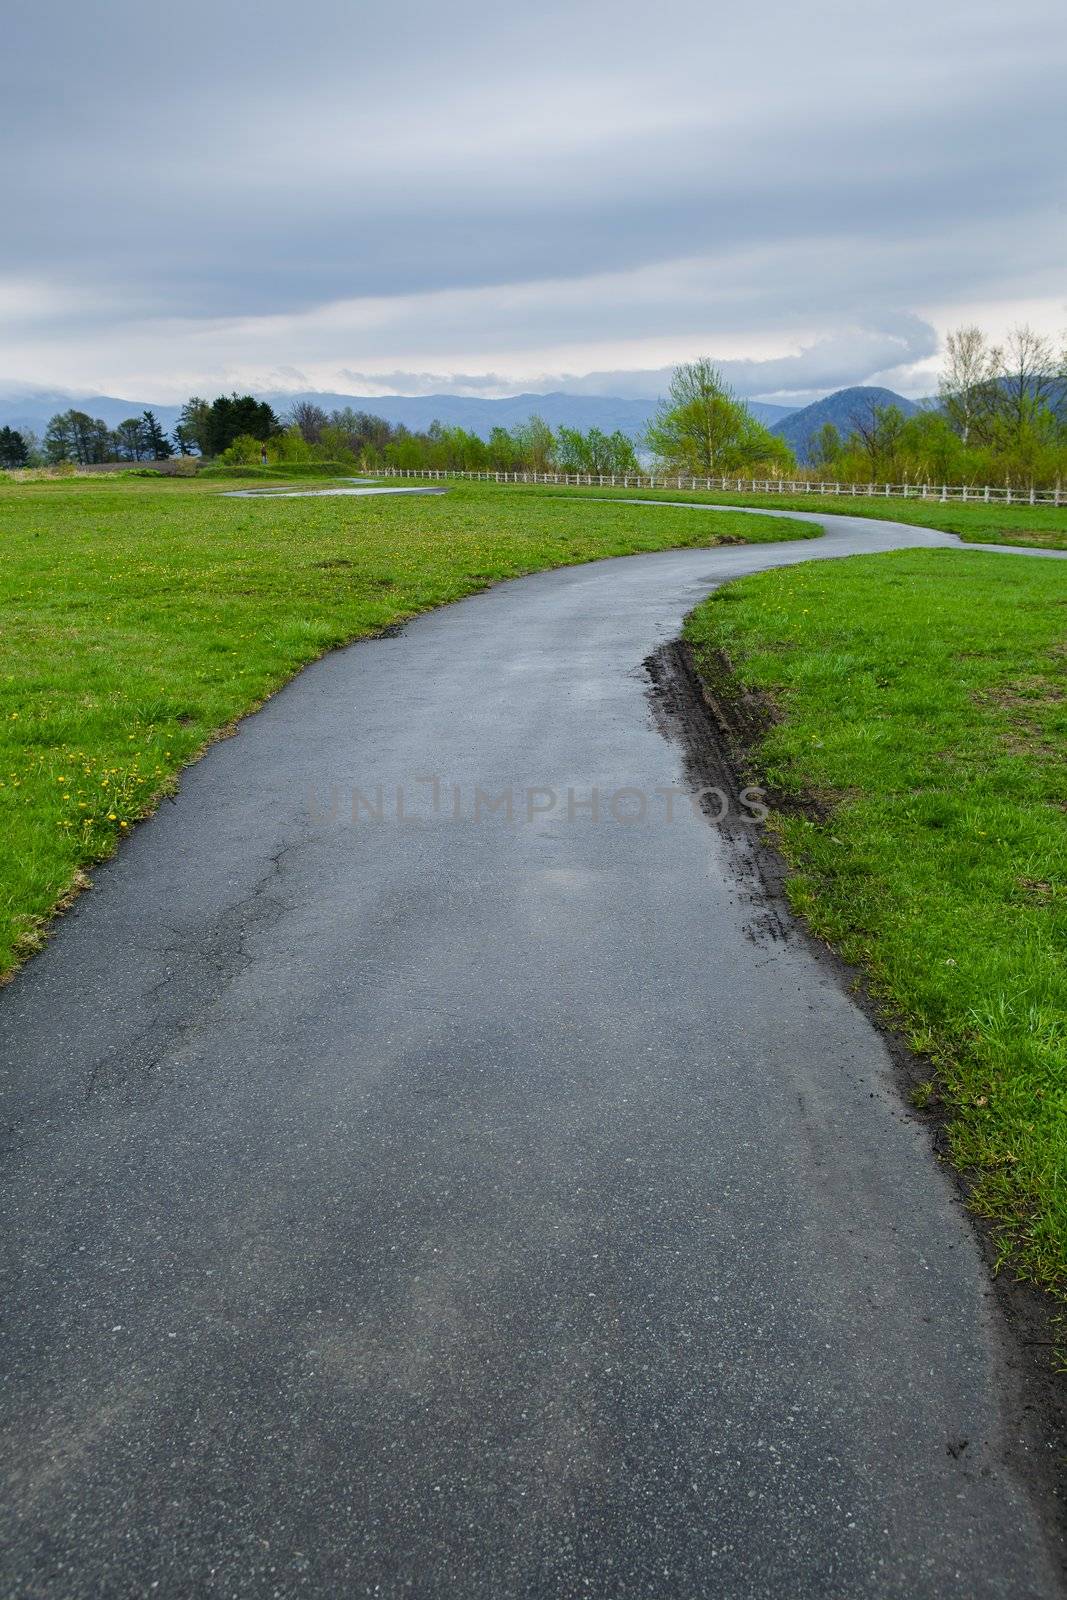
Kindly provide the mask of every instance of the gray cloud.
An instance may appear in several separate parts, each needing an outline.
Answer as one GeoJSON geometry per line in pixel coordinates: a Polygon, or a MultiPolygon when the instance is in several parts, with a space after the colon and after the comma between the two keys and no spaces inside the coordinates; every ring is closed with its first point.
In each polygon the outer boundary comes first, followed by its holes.
{"type": "Polygon", "coordinates": [[[673,0],[653,14],[627,0],[509,11],[407,0],[380,11],[324,0],[299,15],[279,0],[221,7],[199,0],[152,18],[130,0],[111,0],[106,15],[67,0],[22,1],[7,30],[0,82],[5,104],[5,238],[0,260],[0,314],[8,378],[168,392],[183,385],[304,375],[311,385],[335,387],[346,371],[381,389],[406,381],[435,388],[560,387],[655,393],[673,359],[709,350],[744,394],[796,396],[891,372],[907,385],[955,307],[1025,305],[1067,321],[1061,265],[1067,238],[1062,171],[1065,40],[1057,0],[931,5],[914,0],[801,8],[771,0],[755,15],[673,0]]]}
{"type": "MultiPolygon", "coordinates": [[[[748,398],[794,400],[853,383],[856,374],[907,372],[913,365],[935,354],[939,345],[935,328],[918,318],[904,314],[875,329],[848,329],[819,340],[789,356],[754,360],[723,360],[719,366],[735,392],[748,398]]],[[[354,393],[433,394],[445,387],[455,394],[499,396],[515,393],[516,383],[506,375],[498,372],[441,372],[398,369],[373,373],[344,367],[337,372],[341,382],[354,393]]],[[[551,372],[532,374],[522,387],[531,391],[658,399],[670,386],[671,366],[653,368],[613,369],[583,373],[551,372]]],[[[300,369],[276,370],[272,387],[297,391],[309,387],[309,375],[300,369]]]]}

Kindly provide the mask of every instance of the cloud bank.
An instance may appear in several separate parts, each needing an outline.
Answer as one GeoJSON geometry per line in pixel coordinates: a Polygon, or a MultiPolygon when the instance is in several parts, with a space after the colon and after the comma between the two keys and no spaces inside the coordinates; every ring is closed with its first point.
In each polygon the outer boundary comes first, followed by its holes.
{"type": "Polygon", "coordinates": [[[525,12],[405,0],[376,14],[341,0],[318,0],[308,13],[268,0],[249,10],[194,1],[165,15],[113,0],[105,14],[61,0],[15,9],[0,70],[5,109],[5,230],[0,262],[0,379],[169,397],[236,385],[380,392],[512,393],[524,388],[655,395],[674,361],[709,352],[742,394],[794,401],[852,382],[879,380],[913,393],[928,390],[943,329],[976,310],[996,329],[1024,314],[1052,333],[1067,324],[1064,76],[1067,34],[1054,0],[931,5],[904,0],[850,9],[824,0],[804,10],[772,0],[751,16],[698,3],[547,5],[525,12]]]}

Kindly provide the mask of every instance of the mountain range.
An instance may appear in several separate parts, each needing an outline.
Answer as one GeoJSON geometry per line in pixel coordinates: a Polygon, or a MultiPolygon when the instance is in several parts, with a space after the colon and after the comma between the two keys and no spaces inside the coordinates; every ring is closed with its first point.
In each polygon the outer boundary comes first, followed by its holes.
{"type": "MultiPolygon", "coordinates": [[[[656,408],[656,401],[608,396],[529,392],[497,399],[441,394],[418,396],[361,396],[328,392],[265,392],[256,395],[282,415],[297,401],[312,402],[328,412],[345,407],[370,412],[415,431],[424,430],[437,420],[446,425],[458,425],[486,439],[494,426],[510,428],[536,412],[555,430],[564,425],[586,431],[594,426],[609,434],[617,429],[634,438],[642,437],[656,408]]],[[[27,388],[0,391],[0,424],[42,435],[52,415],[74,407],[104,421],[109,427],[151,408],[164,429],[171,431],[179,418],[180,406],[136,399],[27,388]]],[[[768,427],[790,417],[790,407],[749,401],[750,411],[768,427]]]]}

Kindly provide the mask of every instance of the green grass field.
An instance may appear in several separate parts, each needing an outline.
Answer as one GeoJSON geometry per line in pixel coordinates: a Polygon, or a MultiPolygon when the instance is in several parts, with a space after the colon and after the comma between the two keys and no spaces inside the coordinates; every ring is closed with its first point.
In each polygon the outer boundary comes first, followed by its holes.
{"type": "Polygon", "coordinates": [[[173,785],[175,774],[222,729],[260,702],[306,663],[330,648],[510,576],[600,557],[742,539],[762,541],[810,535],[795,523],[732,514],[696,519],[683,512],[651,516],[636,507],[561,500],[532,507],[506,490],[457,486],[441,497],[227,499],[217,482],[132,475],[0,483],[0,818],[5,846],[0,863],[0,971],[7,971],[39,943],[46,920],[91,864],[111,854],[117,839],[173,785]]]}
{"type": "Polygon", "coordinates": [[[755,751],[754,766],[770,789],[816,803],[776,811],[773,824],[793,871],[790,896],[813,929],[864,970],[876,995],[932,1069],[915,1098],[947,1109],[952,1158],[974,1178],[973,1204],[993,1222],[1013,1264],[1031,1278],[1062,1293],[1067,1282],[1067,827],[1067,565],[990,554],[926,551],[871,556],[770,572],[722,589],[694,613],[686,629],[704,672],[719,674],[716,652],[726,651],[730,679],[768,695],[782,714],[755,751]]]}
{"type": "Polygon", "coordinates": [[[797,495],[765,496],[741,495],[711,491],[582,488],[547,485],[511,485],[507,492],[537,495],[657,499],[662,501],[709,502],[730,506],[801,511],[815,515],[823,513],[884,519],[956,534],[966,542],[1011,544],[1067,550],[1067,506],[1002,506],[905,498],[797,495]]]}

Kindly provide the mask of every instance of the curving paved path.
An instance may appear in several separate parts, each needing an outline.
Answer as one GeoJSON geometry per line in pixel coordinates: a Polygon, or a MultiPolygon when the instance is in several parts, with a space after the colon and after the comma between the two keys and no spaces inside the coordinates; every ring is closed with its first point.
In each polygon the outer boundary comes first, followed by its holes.
{"type": "Polygon", "coordinates": [[[652,725],[642,662],[717,582],[772,565],[906,545],[956,545],[944,534],[839,517],[820,543],[685,551],[582,566],[505,585],[315,664],[185,775],[179,799],[138,830],[0,1002],[8,1215],[4,1592],[11,1595],[613,1597],[947,1597],[1024,1600],[1058,1593],[1038,1513],[1008,1460],[1020,1458],[1014,1398],[975,1237],[921,1131],[902,1110],[884,1042],[714,828],[659,790],[684,786],[682,752],[652,725]],[[650,810],[637,824],[564,806],[591,790],[642,790],[650,810]],[[351,822],[351,788],[381,784],[386,818],[351,822]],[[516,814],[472,817],[475,787],[513,792],[516,814]],[[396,784],[414,817],[395,817],[396,784]]]}

